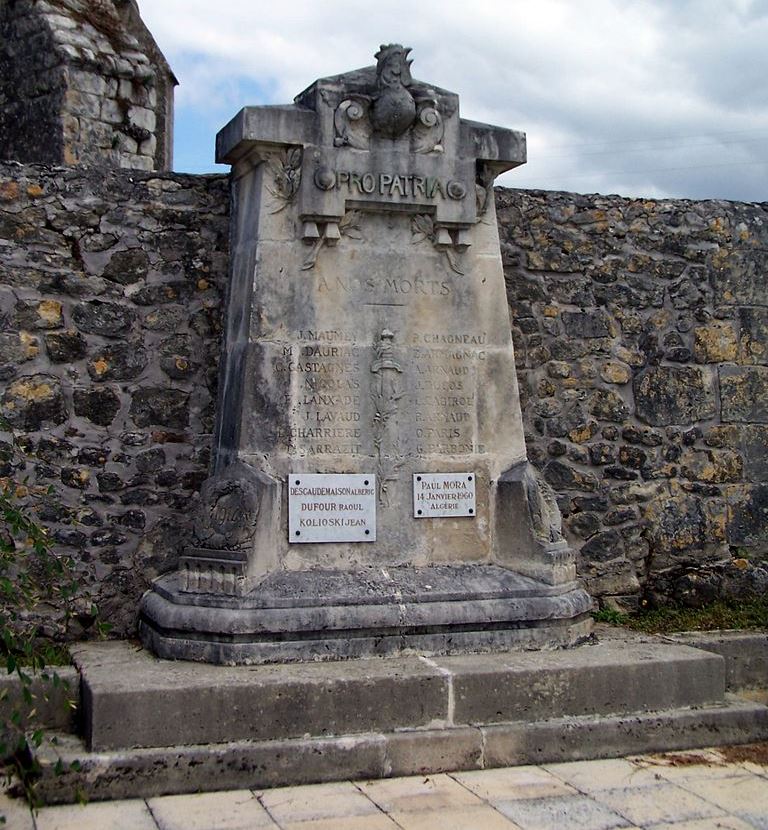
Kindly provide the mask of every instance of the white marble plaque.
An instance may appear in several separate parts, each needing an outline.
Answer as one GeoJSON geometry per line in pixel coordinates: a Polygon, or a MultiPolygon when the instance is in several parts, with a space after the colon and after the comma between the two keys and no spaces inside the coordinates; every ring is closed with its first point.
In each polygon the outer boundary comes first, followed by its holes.
{"type": "Polygon", "coordinates": [[[464,473],[417,473],[413,475],[414,518],[437,518],[475,516],[476,512],[475,489],[475,474],[471,472],[464,473]]]}
{"type": "Polygon", "coordinates": [[[297,473],[290,475],[288,482],[289,506],[289,539],[290,543],[345,542],[372,542],[376,540],[376,483],[374,474],[317,474],[297,473]]]}

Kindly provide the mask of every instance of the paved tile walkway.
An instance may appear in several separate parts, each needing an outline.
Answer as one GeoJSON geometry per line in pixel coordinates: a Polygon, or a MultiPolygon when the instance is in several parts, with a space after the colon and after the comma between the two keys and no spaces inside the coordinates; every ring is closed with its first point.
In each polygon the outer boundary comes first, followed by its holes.
{"type": "Polygon", "coordinates": [[[0,814],[5,813],[10,830],[259,830],[266,827],[287,830],[537,830],[610,830],[614,828],[639,828],[653,830],[768,830],[768,743],[745,746],[619,759],[553,764],[358,782],[345,782],[257,791],[244,790],[207,794],[175,796],[42,808],[34,818],[24,807],[0,794],[0,814]]]}

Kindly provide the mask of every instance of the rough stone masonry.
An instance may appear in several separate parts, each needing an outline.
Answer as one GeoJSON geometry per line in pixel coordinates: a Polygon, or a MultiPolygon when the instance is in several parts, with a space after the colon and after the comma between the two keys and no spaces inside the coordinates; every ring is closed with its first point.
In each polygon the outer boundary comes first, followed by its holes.
{"type": "MultiPolygon", "coordinates": [[[[496,190],[498,218],[529,457],[557,492],[567,538],[577,552],[579,571],[591,593],[605,603],[631,607],[645,600],[700,602],[709,598],[764,593],[768,585],[766,546],[768,391],[768,289],[765,281],[768,244],[768,204],[650,200],[544,192],[496,190]]],[[[228,179],[79,166],[53,167],[8,162],[0,165],[0,353],[3,411],[30,453],[23,470],[2,469],[54,487],[41,514],[60,550],[74,554],[85,582],[73,637],[92,626],[91,599],[120,636],[134,633],[137,600],[153,576],[174,569],[187,543],[201,484],[208,473],[221,329],[221,303],[228,272],[228,179]]]]}
{"type": "MultiPolygon", "coordinates": [[[[653,597],[689,602],[766,590],[768,378],[766,261],[768,205],[717,202],[655,201],[545,192],[498,190],[496,196],[529,456],[558,493],[567,537],[578,553],[579,571],[595,597],[628,606],[653,597]]],[[[113,170],[107,175],[75,168],[0,165],[0,250],[3,410],[32,451],[25,473],[55,489],[42,516],[61,550],[73,553],[81,565],[88,593],[120,635],[134,632],[136,602],[152,577],[174,567],[187,538],[199,487],[207,475],[221,329],[221,301],[227,273],[228,179],[113,170]]],[[[90,601],[83,600],[81,622],[88,627],[90,601]]]]}

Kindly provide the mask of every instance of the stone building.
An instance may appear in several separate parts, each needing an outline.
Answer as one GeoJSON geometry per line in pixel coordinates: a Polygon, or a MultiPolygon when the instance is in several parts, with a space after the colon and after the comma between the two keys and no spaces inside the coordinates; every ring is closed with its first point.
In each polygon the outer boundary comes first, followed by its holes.
{"type": "Polygon", "coordinates": [[[106,165],[150,171],[171,169],[172,158],[173,93],[177,80],[140,16],[136,0],[4,0],[0,5],[0,158],[26,162],[74,165],[106,165]]]}

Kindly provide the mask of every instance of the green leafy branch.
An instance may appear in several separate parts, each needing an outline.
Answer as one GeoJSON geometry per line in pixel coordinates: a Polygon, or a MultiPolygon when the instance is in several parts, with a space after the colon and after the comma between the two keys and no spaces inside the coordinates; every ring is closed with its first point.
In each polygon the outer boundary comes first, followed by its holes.
{"type": "Polygon", "coordinates": [[[10,435],[10,441],[0,444],[0,462],[4,475],[0,480],[0,659],[7,675],[16,675],[18,694],[11,695],[8,684],[0,692],[0,761],[10,764],[31,804],[35,805],[34,782],[40,771],[33,751],[42,743],[44,733],[38,722],[39,694],[47,701],[51,690],[59,689],[65,682],[50,665],[68,662],[65,648],[50,641],[33,617],[45,606],[63,608],[67,622],[72,615],[73,600],[80,587],[72,558],[54,553],[48,530],[39,521],[37,512],[44,497],[52,494],[54,489],[30,484],[28,478],[21,476],[28,454],[8,425],[0,419],[0,428],[10,435]],[[36,677],[41,683],[34,686],[36,677]]]}

